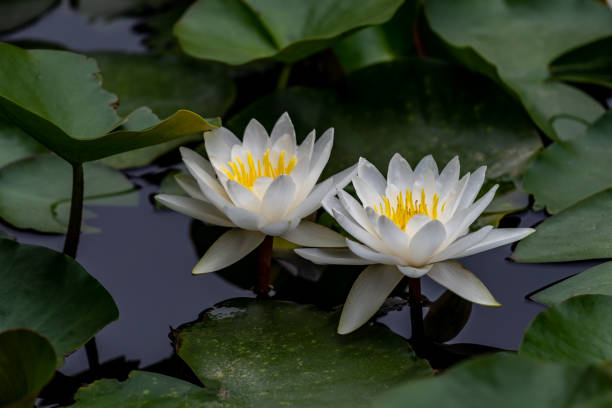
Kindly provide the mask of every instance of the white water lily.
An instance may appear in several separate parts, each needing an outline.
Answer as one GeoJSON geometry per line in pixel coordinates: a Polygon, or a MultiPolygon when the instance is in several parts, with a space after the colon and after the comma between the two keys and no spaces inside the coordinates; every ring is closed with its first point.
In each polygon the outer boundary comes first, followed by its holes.
{"type": "Polygon", "coordinates": [[[204,134],[205,146],[210,162],[196,152],[186,148],[181,148],[182,158],[193,179],[176,178],[189,197],[159,193],[155,198],[167,207],[207,223],[232,228],[221,236],[208,250],[194,268],[192,273],[199,274],[219,270],[236,262],[258,247],[267,236],[278,236],[296,244],[305,246],[340,247],[346,246],[344,239],[341,235],[325,227],[302,219],[320,208],[322,200],[337,188],[343,188],[350,180],[354,169],[348,169],[320,183],[316,184],[329,158],[333,142],[333,129],[329,129],[315,142],[315,131],[311,132],[298,147],[296,140],[296,133],[289,117],[285,112],[275,124],[270,136],[259,122],[253,119],[246,128],[242,142],[226,128],[219,128],[204,134]]]}
{"type": "Polygon", "coordinates": [[[468,173],[461,178],[458,157],[453,158],[440,173],[432,156],[424,157],[413,171],[407,161],[400,154],[395,154],[389,163],[387,179],[367,160],[361,158],[352,182],[361,203],[343,190],[339,190],[337,196],[330,196],[324,202],[324,207],[355,240],[347,239],[348,248],[327,249],[323,248],[309,248],[295,249],[298,254],[318,264],[371,265],[360,274],[349,294],[341,316],[338,332],[342,334],[349,333],[364,324],[378,310],[390,293],[403,277],[418,278],[427,275],[433,280],[471,302],[489,306],[500,306],[482,282],[453,259],[468,256],[522,239],[534,231],[530,228],[494,228],[488,225],[470,234],[469,227],[490,203],[498,186],[493,187],[479,199],[475,200],[485,178],[486,166],[481,167],[472,174],[468,173]]]}

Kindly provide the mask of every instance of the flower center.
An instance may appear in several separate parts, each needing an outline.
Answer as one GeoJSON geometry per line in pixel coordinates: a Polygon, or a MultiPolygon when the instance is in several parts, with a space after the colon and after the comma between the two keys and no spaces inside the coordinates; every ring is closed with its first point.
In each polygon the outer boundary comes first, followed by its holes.
{"type": "Polygon", "coordinates": [[[261,177],[266,177],[275,178],[281,175],[290,174],[296,165],[297,159],[295,155],[285,165],[285,157],[286,153],[283,149],[279,155],[278,160],[274,164],[270,158],[270,149],[267,149],[262,158],[255,161],[251,153],[247,151],[247,161],[246,165],[238,156],[235,156],[233,161],[227,162],[230,169],[222,168],[229,179],[235,181],[251,190],[256,180],[261,177]]]}
{"type": "Polygon", "coordinates": [[[404,231],[409,220],[414,216],[418,214],[423,214],[433,219],[437,219],[438,213],[443,211],[446,203],[443,203],[439,209],[439,198],[437,194],[434,194],[431,204],[428,206],[424,189],[421,192],[420,200],[413,200],[412,193],[408,188],[405,193],[401,192],[396,196],[393,204],[386,196],[382,196],[383,201],[378,207],[374,206],[376,213],[383,215],[392,220],[398,227],[404,231]]]}

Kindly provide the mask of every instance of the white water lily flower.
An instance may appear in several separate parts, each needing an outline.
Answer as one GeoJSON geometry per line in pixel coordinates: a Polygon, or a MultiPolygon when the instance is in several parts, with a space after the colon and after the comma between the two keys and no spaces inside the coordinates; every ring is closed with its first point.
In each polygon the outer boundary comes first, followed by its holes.
{"type": "Polygon", "coordinates": [[[211,246],[193,270],[194,275],[215,271],[235,263],[259,246],[266,236],[279,236],[293,243],[306,246],[339,247],[346,246],[344,238],[339,234],[320,225],[302,219],[320,208],[322,200],[337,188],[343,188],[350,180],[355,168],[350,168],[320,183],[316,184],[329,158],[333,142],[333,129],[329,129],[315,142],[315,131],[311,132],[298,147],[295,132],[289,117],[286,113],[280,117],[269,136],[261,124],[253,118],[246,128],[242,142],[229,130],[221,127],[205,134],[205,146],[210,162],[196,152],[186,148],[181,148],[182,158],[193,179],[176,178],[189,197],[164,194],[157,195],[156,199],[167,207],[210,224],[232,227],[211,246]]]}
{"type": "Polygon", "coordinates": [[[324,207],[356,241],[347,239],[348,249],[302,248],[295,252],[317,264],[369,265],[355,282],[344,306],[338,330],[342,334],[349,333],[364,324],[380,307],[393,289],[403,277],[418,278],[426,274],[433,280],[471,302],[489,306],[500,306],[480,280],[452,259],[468,256],[522,239],[535,230],[530,228],[495,228],[487,226],[469,234],[469,227],[486,208],[494,197],[497,185],[476,201],[477,195],[485,179],[485,166],[460,178],[459,160],[455,156],[439,174],[436,162],[431,155],[424,157],[413,171],[407,161],[400,154],[395,154],[389,163],[387,179],[367,160],[361,158],[352,182],[361,203],[343,190],[339,190],[337,197],[331,196],[324,201],[324,207]]]}

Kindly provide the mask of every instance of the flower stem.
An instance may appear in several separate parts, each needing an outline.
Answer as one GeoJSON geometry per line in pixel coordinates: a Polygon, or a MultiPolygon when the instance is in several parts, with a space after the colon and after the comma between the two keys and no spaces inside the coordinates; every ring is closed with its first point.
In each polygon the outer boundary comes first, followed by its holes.
{"type": "Polygon", "coordinates": [[[409,292],[408,297],[410,309],[411,320],[412,340],[416,342],[421,342],[424,338],[424,329],[422,305],[421,286],[420,278],[409,278],[409,292]]]}
{"type": "Polygon", "coordinates": [[[272,253],[274,238],[271,236],[266,236],[264,240],[260,245],[258,251],[257,271],[256,280],[254,291],[258,297],[267,297],[270,290],[270,272],[272,253]]]}
{"type": "Polygon", "coordinates": [[[79,163],[72,163],[73,182],[72,183],[72,192],[69,223],[67,234],[65,239],[63,253],[73,258],[76,258],[81,229],[83,206],[84,188],[83,165],[79,163]]]}
{"type": "Polygon", "coordinates": [[[290,75],[292,67],[292,64],[288,63],[287,63],[283,65],[283,66],[278,79],[277,84],[276,90],[278,91],[282,91],[286,89],[290,75]]]}

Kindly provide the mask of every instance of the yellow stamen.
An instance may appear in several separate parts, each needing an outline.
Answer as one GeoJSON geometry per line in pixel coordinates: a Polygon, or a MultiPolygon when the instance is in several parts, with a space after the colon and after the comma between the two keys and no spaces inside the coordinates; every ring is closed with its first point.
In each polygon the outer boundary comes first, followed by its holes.
{"type": "Polygon", "coordinates": [[[282,150],[279,155],[276,165],[273,164],[270,159],[270,151],[268,148],[260,159],[255,160],[250,152],[247,152],[246,165],[238,156],[234,156],[234,160],[227,163],[231,170],[224,168],[221,169],[227,176],[231,180],[233,180],[251,190],[257,178],[264,177],[276,178],[281,175],[291,174],[297,162],[296,155],[292,156],[286,166],[285,159],[286,151],[282,150]]]}
{"type": "Polygon", "coordinates": [[[439,206],[439,198],[437,194],[434,194],[431,205],[427,205],[426,195],[424,190],[421,191],[420,200],[413,200],[411,191],[407,188],[404,195],[402,191],[395,198],[395,204],[393,205],[390,199],[386,196],[382,196],[382,201],[378,206],[374,206],[374,209],[378,214],[383,215],[390,219],[400,228],[405,231],[408,221],[414,216],[418,214],[423,214],[433,219],[437,219],[440,212],[444,211],[446,202],[439,206]]]}

